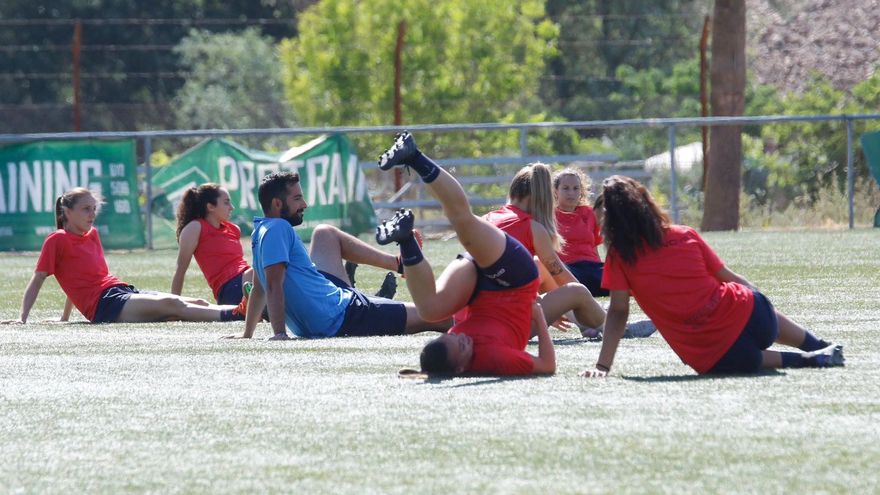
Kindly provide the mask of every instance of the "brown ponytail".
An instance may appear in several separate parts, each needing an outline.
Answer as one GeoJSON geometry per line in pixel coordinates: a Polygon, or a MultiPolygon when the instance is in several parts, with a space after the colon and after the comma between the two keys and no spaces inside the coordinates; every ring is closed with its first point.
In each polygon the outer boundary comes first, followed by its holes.
{"type": "Polygon", "coordinates": [[[521,169],[515,176],[511,183],[508,196],[510,200],[520,200],[528,198],[529,212],[533,219],[545,227],[556,250],[560,250],[563,240],[558,234],[555,217],[551,175],[549,166],[543,163],[533,163],[521,169]]]}
{"type": "Polygon", "coordinates": [[[207,183],[200,186],[189,188],[184,194],[178,207],[176,236],[178,241],[183,228],[192,221],[196,219],[205,218],[207,214],[207,204],[209,203],[216,206],[220,195],[220,185],[213,183],[207,183]]]}
{"type": "Polygon", "coordinates": [[[80,187],[78,187],[64,193],[64,195],[57,197],[55,204],[55,211],[56,229],[63,229],[66,221],[66,218],[64,214],[64,209],[72,209],[81,198],[87,196],[91,196],[100,204],[100,199],[97,194],[94,193],[88,189],[80,187]]]}

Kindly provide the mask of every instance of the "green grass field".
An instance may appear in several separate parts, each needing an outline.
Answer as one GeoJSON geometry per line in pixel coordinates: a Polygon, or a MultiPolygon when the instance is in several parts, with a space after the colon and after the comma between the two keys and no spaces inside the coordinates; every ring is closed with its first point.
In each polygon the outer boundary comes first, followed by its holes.
{"type": "MultiPolygon", "coordinates": [[[[277,342],[217,340],[219,336],[242,331],[240,324],[167,323],[132,325],[47,324],[35,321],[59,316],[63,299],[53,279],[47,280],[27,326],[0,326],[0,493],[156,492],[165,493],[619,493],[878,493],[880,456],[880,305],[880,230],[848,232],[727,233],[705,236],[730,267],[755,282],[781,311],[845,347],[847,367],[828,370],[792,370],[752,377],[700,378],[678,360],[660,336],[622,342],[611,378],[590,380],[578,378],[577,371],[594,363],[600,345],[554,330],[559,366],[556,376],[525,379],[465,378],[426,382],[398,379],[397,369],[418,364],[418,352],[430,335],[277,342]]],[[[109,253],[110,271],[141,288],[168,290],[176,253],[109,253]]],[[[0,254],[4,281],[0,286],[0,319],[17,318],[22,292],[37,260],[33,255],[0,254]]],[[[458,242],[427,241],[426,255],[441,265],[458,251],[458,242]]],[[[211,296],[194,263],[185,286],[189,295],[211,296]]],[[[362,267],[358,284],[375,290],[383,273],[362,267]]],[[[263,323],[256,334],[266,337],[270,329],[263,323]]],[[[630,318],[641,316],[635,304],[630,318]]]]}

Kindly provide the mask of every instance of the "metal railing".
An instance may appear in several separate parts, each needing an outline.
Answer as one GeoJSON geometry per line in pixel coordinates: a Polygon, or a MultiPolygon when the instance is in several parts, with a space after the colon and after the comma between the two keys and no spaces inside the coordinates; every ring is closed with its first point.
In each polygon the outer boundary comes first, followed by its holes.
{"type": "MultiPolygon", "coordinates": [[[[415,132],[497,131],[519,131],[519,160],[543,159],[549,162],[567,162],[593,159],[596,155],[551,155],[538,157],[528,156],[527,136],[530,131],[568,129],[667,128],[670,158],[670,208],[674,223],[678,221],[677,176],[675,160],[676,134],[678,128],[708,126],[741,126],[753,124],[788,123],[843,122],[845,126],[847,149],[847,190],[849,229],[854,228],[854,175],[852,129],[853,122],[863,120],[880,120],[880,113],[869,114],[852,114],[797,116],[754,116],[636,119],[597,121],[577,121],[573,122],[450,124],[363,127],[357,126],[262,129],[234,129],[104,132],[4,134],[0,134],[0,143],[47,140],[94,139],[111,139],[130,138],[142,140],[146,178],[146,193],[148,198],[152,197],[151,179],[152,175],[151,155],[153,143],[155,139],[243,136],[278,136],[317,135],[331,133],[358,134],[373,133],[390,133],[408,130],[415,132]]],[[[146,213],[148,248],[153,248],[151,202],[146,201],[146,213]]],[[[478,163],[484,159],[470,158],[459,158],[455,163],[478,163]]],[[[506,163],[510,163],[511,157],[505,157],[506,163]]]]}

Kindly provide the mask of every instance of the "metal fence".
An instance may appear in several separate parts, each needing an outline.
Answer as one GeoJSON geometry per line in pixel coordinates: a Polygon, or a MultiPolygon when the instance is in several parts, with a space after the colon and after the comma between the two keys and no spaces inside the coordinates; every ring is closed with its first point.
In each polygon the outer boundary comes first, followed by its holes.
{"type": "MultiPolygon", "coordinates": [[[[237,129],[107,132],[8,134],[0,134],[0,144],[6,143],[46,140],[95,139],[135,139],[141,142],[145,175],[145,191],[148,198],[152,197],[151,179],[152,171],[151,157],[155,140],[166,139],[218,137],[259,137],[315,135],[332,133],[355,134],[386,134],[406,130],[432,133],[490,131],[515,131],[519,133],[519,155],[482,158],[458,158],[439,160],[442,166],[465,166],[485,164],[523,164],[539,161],[554,163],[591,162],[615,162],[615,156],[590,154],[576,155],[530,155],[527,142],[529,132],[565,129],[586,130],[604,130],[624,128],[643,128],[666,129],[670,163],[669,207],[674,223],[679,221],[678,189],[675,156],[677,129],[692,127],[763,125],[774,123],[799,123],[840,122],[844,125],[846,136],[847,191],[849,228],[854,228],[853,194],[854,190],[853,122],[880,120],[880,114],[842,114],[837,115],[787,116],[766,116],[671,118],[503,124],[499,123],[353,127],[330,127],[251,129],[237,129]]],[[[376,203],[378,208],[407,207],[430,207],[438,205],[434,200],[402,200],[400,195],[395,195],[389,201],[376,203]]],[[[150,201],[145,201],[148,248],[152,248],[152,218],[150,201]]],[[[474,204],[496,204],[498,198],[475,198],[474,204]]],[[[490,179],[464,179],[473,183],[483,180],[498,182],[510,178],[494,176],[490,179]]],[[[362,162],[365,168],[374,167],[374,162],[362,162]]],[[[609,170],[614,170],[613,163],[609,170]]]]}

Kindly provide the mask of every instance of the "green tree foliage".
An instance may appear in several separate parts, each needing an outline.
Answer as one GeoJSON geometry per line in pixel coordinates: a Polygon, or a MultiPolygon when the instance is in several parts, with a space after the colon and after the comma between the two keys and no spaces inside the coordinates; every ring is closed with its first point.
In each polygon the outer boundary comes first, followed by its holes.
{"type": "Polygon", "coordinates": [[[220,31],[246,28],[252,19],[267,19],[278,21],[259,25],[262,33],[277,39],[294,35],[296,13],[314,0],[157,0],[146,3],[132,0],[82,0],[39,2],[20,0],[3,0],[0,7],[0,46],[7,48],[0,51],[0,114],[0,132],[53,131],[71,131],[71,105],[73,101],[71,49],[75,19],[82,19],[81,92],[83,107],[83,130],[132,130],[145,127],[173,127],[172,97],[184,84],[187,74],[180,68],[178,55],[171,50],[195,26],[220,31]]]}
{"type": "MultiPolygon", "coordinates": [[[[707,3],[696,0],[663,0],[648,2],[641,0],[547,0],[548,15],[560,26],[559,46],[561,55],[549,63],[549,75],[543,82],[542,96],[549,107],[570,120],[607,120],[631,116],[647,117],[660,116],[651,109],[656,93],[641,94],[627,90],[627,78],[644,71],[654,72],[649,78],[653,79],[658,74],[669,75],[671,68],[679,62],[699,56],[699,37],[702,29],[703,17],[707,12],[707,3]],[[633,111],[636,107],[652,113],[638,115],[633,111]]],[[[665,106],[660,101],[658,107],[665,106]]]]}
{"type": "Polygon", "coordinates": [[[186,129],[291,127],[293,123],[284,98],[278,60],[271,38],[262,36],[257,29],[251,28],[239,33],[214,33],[197,30],[192,31],[175,49],[181,60],[181,66],[191,74],[176,96],[175,114],[178,128],[186,129]]]}
{"type": "MultiPolygon", "coordinates": [[[[377,125],[393,123],[394,59],[398,22],[406,21],[406,33],[402,59],[402,114],[404,123],[507,122],[541,121],[547,119],[537,96],[538,78],[544,69],[545,59],[555,54],[556,26],[545,18],[543,1],[531,0],[444,1],[416,0],[405,2],[389,0],[324,0],[302,13],[298,27],[300,36],[283,42],[281,47],[286,95],[303,125],[377,125]]],[[[497,142],[487,144],[484,138],[497,139],[499,133],[456,138],[438,136],[432,148],[466,139],[479,140],[483,152],[516,145],[516,136],[514,132],[497,142]]]]}

